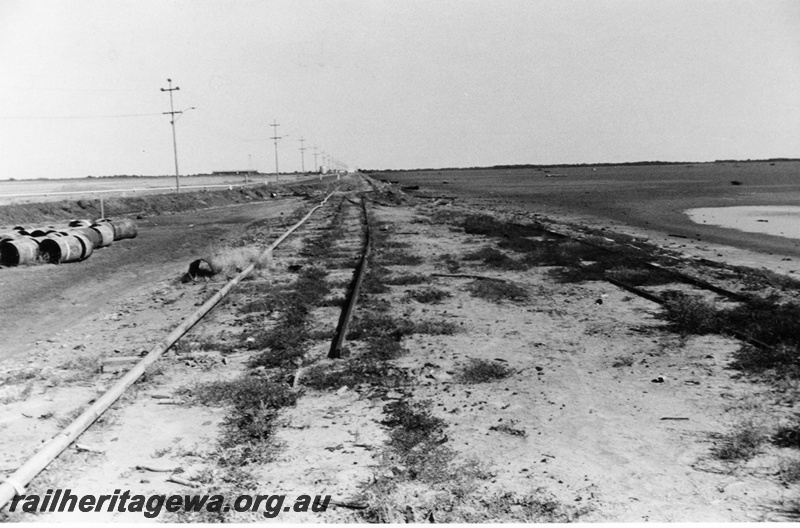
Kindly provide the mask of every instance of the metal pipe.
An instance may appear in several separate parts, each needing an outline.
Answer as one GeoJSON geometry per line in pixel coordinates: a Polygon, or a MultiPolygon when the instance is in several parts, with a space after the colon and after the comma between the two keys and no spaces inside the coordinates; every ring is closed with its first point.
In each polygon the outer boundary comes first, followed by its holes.
{"type": "Polygon", "coordinates": [[[132,385],[143,375],[148,367],[158,359],[171,346],[214,307],[229,291],[254,270],[257,263],[265,258],[293,232],[309,219],[315,211],[324,206],[328,199],[339,189],[337,188],[260,254],[257,261],[251,264],[229,282],[177,327],[163,340],[151,349],[148,354],[69,425],[43,445],[39,451],[0,484],[0,508],[4,507],[15,495],[24,493],[24,487],[64,450],[110,407],[132,385]]]}

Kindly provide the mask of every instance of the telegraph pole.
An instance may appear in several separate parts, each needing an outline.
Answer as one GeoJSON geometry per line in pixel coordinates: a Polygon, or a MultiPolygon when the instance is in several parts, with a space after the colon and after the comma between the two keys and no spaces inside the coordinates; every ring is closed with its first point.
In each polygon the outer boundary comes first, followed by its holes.
{"type": "Polygon", "coordinates": [[[318,147],[314,145],[313,149],[314,161],[314,170],[315,172],[319,172],[319,168],[317,164],[318,151],[318,147]]]}
{"type": "Polygon", "coordinates": [[[178,87],[173,88],[171,84],[171,79],[167,79],[170,87],[166,89],[162,88],[159,90],[169,92],[170,100],[170,112],[164,112],[163,114],[171,114],[171,119],[173,143],[176,185],[176,192],[180,193],[179,173],[176,138],[175,119],[175,114],[181,114],[182,111],[174,112],[173,100],[173,96],[172,92],[181,89],[178,87]]]}
{"type": "Polygon", "coordinates": [[[252,170],[252,159],[251,154],[248,154],[248,170],[245,176],[245,182],[247,185],[248,181],[248,177],[251,176],[252,170]]]}
{"type": "Polygon", "coordinates": [[[274,139],[275,159],[276,181],[277,182],[279,178],[278,148],[278,140],[281,139],[277,134],[277,126],[281,126],[274,120],[272,125],[270,125],[274,130],[274,136],[269,139],[274,139]]]}
{"type": "Polygon", "coordinates": [[[304,138],[301,137],[299,140],[301,145],[300,149],[299,149],[301,153],[301,173],[305,173],[304,164],[304,151],[308,149],[304,147],[304,142],[305,142],[304,138]]]}

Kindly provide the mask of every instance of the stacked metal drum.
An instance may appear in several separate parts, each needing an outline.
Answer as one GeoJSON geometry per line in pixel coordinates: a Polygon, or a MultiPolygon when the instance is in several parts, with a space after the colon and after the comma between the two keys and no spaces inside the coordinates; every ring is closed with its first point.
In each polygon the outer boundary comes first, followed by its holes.
{"type": "Polygon", "coordinates": [[[100,219],[93,222],[88,220],[72,220],[66,228],[50,227],[34,229],[16,225],[9,233],[0,234],[0,266],[15,266],[45,261],[56,264],[82,261],[91,256],[94,250],[110,246],[113,241],[136,237],[138,233],[136,223],[129,219],[100,219]]]}

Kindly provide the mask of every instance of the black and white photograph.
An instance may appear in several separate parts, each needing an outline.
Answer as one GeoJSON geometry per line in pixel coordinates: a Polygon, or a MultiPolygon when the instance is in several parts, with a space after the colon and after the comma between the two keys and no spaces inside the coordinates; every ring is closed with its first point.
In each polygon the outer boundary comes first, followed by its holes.
{"type": "Polygon", "coordinates": [[[0,0],[0,522],[16,524],[329,524],[800,523],[800,1],[775,0],[0,0]]]}

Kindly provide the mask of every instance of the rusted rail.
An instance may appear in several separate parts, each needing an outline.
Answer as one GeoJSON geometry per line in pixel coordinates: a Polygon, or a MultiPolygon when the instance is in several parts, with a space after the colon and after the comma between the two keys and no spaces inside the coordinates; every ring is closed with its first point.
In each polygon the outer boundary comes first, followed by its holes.
{"type": "Polygon", "coordinates": [[[364,249],[359,262],[354,272],[354,278],[351,283],[332,343],[328,356],[329,358],[336,359],[341,358],[341,354],[343,345],[346,335],[359,294],[361,286],[366,270],[371,250],[371,242],[369,218],[366,206],[366,202],[362,195],[361,204],[365,225],[365,240],[364,249]]]}

